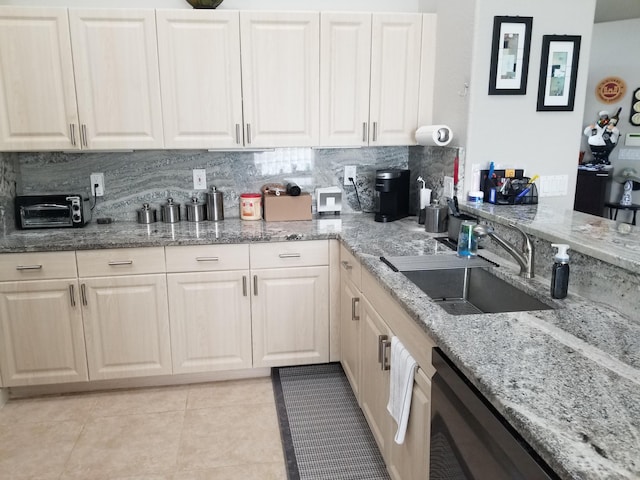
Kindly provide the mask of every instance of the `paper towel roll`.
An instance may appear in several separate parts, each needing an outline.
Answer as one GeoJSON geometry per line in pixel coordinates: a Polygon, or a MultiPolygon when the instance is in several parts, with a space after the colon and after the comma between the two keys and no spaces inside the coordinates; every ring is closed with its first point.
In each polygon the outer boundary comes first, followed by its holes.
{"type": "Polygon", "coordinates": [[[422,126],[418,128],[415,135],[417,143],[424,146],[445,146],[449,144],[453,138],[453,134],[450,128],[445,125],[431,125],[427,126],[422,126]]]}

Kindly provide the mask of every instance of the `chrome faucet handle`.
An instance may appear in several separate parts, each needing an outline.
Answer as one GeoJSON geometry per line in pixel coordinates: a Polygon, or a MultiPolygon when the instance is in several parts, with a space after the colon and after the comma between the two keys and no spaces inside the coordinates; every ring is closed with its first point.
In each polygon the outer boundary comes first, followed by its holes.
{"type": "Polygon", "coordinates": [[[535,251],[534,246],[529,236],[521,228],[511,222],[508,226],[514,229],[520,233],[523,239],[523,250],[522,252],[525,257],[526,261],[524,266],[522,266],[520,274],[526,278],[534,278],[534,255],[535,251]]]}

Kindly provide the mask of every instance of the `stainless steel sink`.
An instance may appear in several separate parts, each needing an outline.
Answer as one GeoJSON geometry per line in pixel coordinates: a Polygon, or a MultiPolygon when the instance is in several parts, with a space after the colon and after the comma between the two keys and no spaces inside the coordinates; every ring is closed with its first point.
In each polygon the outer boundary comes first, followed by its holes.
{"type": "Polygon", "coordinates": [[[401,272],[450,314],[457,315],[522,311],[545,310],[553,308],[543,302],[490,273],[484,268],[454,268],[446,269],[407,271],[401,272]]]}

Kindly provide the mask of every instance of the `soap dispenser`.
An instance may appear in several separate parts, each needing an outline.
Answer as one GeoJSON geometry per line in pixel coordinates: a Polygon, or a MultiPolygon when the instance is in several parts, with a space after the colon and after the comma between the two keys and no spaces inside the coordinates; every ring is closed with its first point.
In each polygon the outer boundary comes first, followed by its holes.
{"type": "Polygon", "coordinates": [[[563,244],[552,244],[552,248],[557,248],[557,252],[554,258],[554,263],[552,268],[551,289],[551,297],[558,299],[562,299],[567,297],[569,277],[569,256],[567,252],[569,245],[563,244]]]}

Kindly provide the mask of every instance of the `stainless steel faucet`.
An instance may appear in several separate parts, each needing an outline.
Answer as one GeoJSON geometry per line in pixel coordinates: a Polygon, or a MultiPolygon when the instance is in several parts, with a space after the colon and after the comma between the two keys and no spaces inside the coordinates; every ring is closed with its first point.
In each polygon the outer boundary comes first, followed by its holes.
{"type": "Polygon", "coordinates": [[[515,258],[520,267],[520,276],[527,278],[534,278],[534,247],[526,233],[513,224],[509,224],[510,227],[516,230],[522,235],[523,241],[523,248],[521,252],[511,243],[501,238],[495,234],[493,228],[485,224],[480,224],[473,228],[474,235],[481,238],[487,236],[491,238],[515,258]]]}

